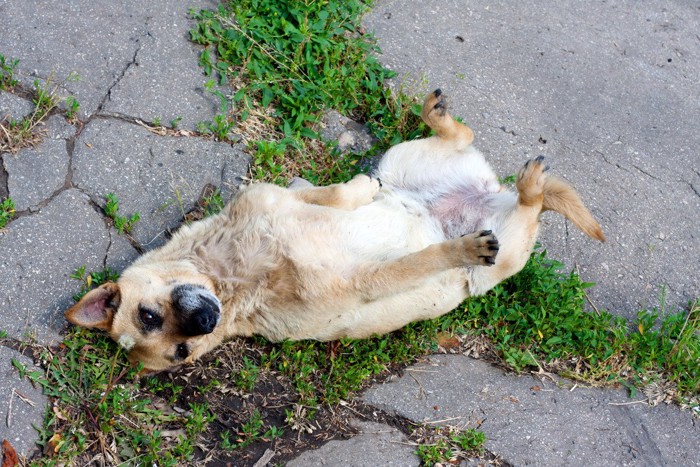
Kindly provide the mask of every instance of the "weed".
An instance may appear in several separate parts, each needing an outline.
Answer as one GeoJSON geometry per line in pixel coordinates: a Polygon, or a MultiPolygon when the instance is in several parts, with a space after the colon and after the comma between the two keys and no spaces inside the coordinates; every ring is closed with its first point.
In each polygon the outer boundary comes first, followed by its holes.
{"type": "Polygon", "coordinates": [[[357,155],[337,156],[331,148],[317,142],[316,125],[323,110],[334,109],[366,122],[374,135],[380,139],[380,148],[425,133],[426,127],[419,120],[420,105],[400,92],[394,94],[384,83],[394,73],[381,66],[375,57],[376,48],[371,37],[363,33],[359,21],[367,6],[361,1],[312,2],[302,5],[294,1],[248,0],[229,4],[216,10],[191,13],[198,21],[197,28],[191,31],[191,40],[208,47],[200,55],[200,63],[206,74],[215,76],[220,84],[230,82],[235,88],[230,100],[214,87],[215,81],[208,82],[208,89],[220,98],[222,111],[214,121],[201,125],[200,131],[207,130],[223,140],[237,120],[255,152],[252,172],[255,178],[280,183],[292,176],[311,171],[320,182],[343,181],[358,172],[357,155]],[[343,170],[336,170],[337,163],[343,170]]]}
{"type": "Polygon", "coordinates": [[[232,374],[232,380],[235,386],[248,392],[252,392],[256,383],[260,369],[253,361],[244,356],[243,359],[243,367],[236,373],[232,374]]]}
{"type": "Polygon", "coordinates": [[[11,198],[8,197],[0,202],[0,230],[4,229],[6,226],[14,216],[15,212],[15,208],[14,203],[11,198]]]}
{"type": "Polygon", "coordinates": [[[477,456],[482,452],[486,437],[484,433],[472,428],[462,429],[450,426],[435,427],[424,425],[417,427],[409,437],[418,442],[417,454],[421,460],[422,465],[431,466],[446,463],[450,465],[456,464],[473,456],[477,456]]]}
{"type": "Polygon", "coordinates": [[[221,193],[220,189],[216,188],[211,194],[209,194],[203,198],[203,209],[204,207],[203,216],[205,218],[218,213],[224,208],[225,204],[223,197],[221,193]]]}
{"type": "Polygon", "coordinates": [[[283,432],[280,428],[273,426],[263,432],[265,426],[259,409],[254,409],[247,421],[240,426],[240,429],[236,431],[235,436],[228,430],[220,433],[220,447],[225,450],[229,451],[244,448],[257,441],[269,441],[282,436],[283,432]]]}
{"type": "Polygon", "coordinates": [[[171,128],[176,130],[179,125],[183,118],[182,116],[177,116],[177,117],[170,121],[171,128]]]}
{"type": "MultiPolygon", "coordinates": [[[[19,120],[6,120],[0,121],[0,152],[8,152],[15,153],[25,147],[36,145],[41,139],[42,132],[39,126],[60,103],[62,99],[59,95],[60,84],[56,83],[51,75],[43,84],[38,79],[33,82],[33,89],[29,90],[21,89],[22,93],[31,96],[34,109],[30,114],[19,120]]],[[[13,78],[15,69],[20,60],[6,58],[0,54],[0,90],[12,90],[20,84],[13,78]]],[[[65,114],[68,119],[73,119],[79,107],[77,100],[71,96],[65,99],[69,107],[65,114]]],[[[70,73],[65,81],[74,80],[77,75],[70,73]]]]}
{"type": "Polygon", "coordinates": [[[229,134],[236,123],[232,121],[225,115],[223,114],[217,114],[214,118],[214,122],[198,122],[198,131],[205,134],[211,134],[222,141],[227,141],[229,138],[229,134]]]}
{"type": "Polygon", "coordinates": [[[73,96],[69,96],[65,99],[66,105],[67,103],[68,108],[66,112],[66,117],[70,120],[77,118],[77,112],[79,111],[80,105],[77,99],[73,96]]]}
{"type": "Polygon", "coordinates": [[[11,91],[17,83],[17,81],[14,77],[14,73],[16,68],[19,63],[19,59],[6,58],[4,55],[0,54],[0,90],[11,91]]]}
{"type": "Polygon", "coordinates": [[[131,217],[119,216],[119,203],[118,199],[114,193],[110,193],[105,196],[106,202],[104,209],[106,215],[113,220],[115,229],[121,234],[127,234],[131,232],[135,224],[140,218],[139,212],[134,212],[131,217]]]}
{"type": "Polygon", "coordinates": [[[113,282],[117,280],[119,276],[116,272],[107,267],[100,271],[96,271],[86,274],[86,267],[84,264],[74,272],[70,274],[71,278],[81,281],[81,288],[79,293],[72,296],[73,300],[77,302],[90,290],[97,285],[112,281],[113,282]]]}

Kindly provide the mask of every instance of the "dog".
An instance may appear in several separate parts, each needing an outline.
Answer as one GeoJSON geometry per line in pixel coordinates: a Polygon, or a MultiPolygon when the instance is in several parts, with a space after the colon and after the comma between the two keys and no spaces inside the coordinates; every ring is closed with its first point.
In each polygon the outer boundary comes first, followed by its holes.
{"type": "Polygon", "coordinates": [[[590,237],[604,242],[603,230],[568,182],[547,174],[542,155],[526,163],[516,176],[517,193],[503,187],[482,154],[473,145],[473,130],[449,116],[445,95],[438,89],[425,98],[421,118],[435,133],[427,138],[400,143],[387,151],[372,176],[358,175],[346,183],[320,187],[283,188],[263,183],[246,186],[218,215],[181,227],[165,245],[142,256],[124,271],[118,281],[95,288],[64,313],[68,321],[79,326],[104,330],[127,351],[130,362],[141,362],[147,371],[159,371],[191,362],[234,336],[261,335],[272,341],[311,339],[326,341],[344,337],[363,338],[396,330],[410,322],[434,318],[447,313],[469,297],[483,294],[524,267],[537,237],[540,213],[550,209],[563,215],[590,237]]]}

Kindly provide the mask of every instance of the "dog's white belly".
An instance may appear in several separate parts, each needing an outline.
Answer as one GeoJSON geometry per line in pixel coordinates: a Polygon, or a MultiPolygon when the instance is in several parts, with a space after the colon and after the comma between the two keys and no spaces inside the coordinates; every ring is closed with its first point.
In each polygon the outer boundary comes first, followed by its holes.
{"type": "Polygon", "coordinates": [[[385,261],[401,257],[424,248],[431,244],[442,242],[445,238],[441,228],[425,207],[415,201],[387,191],[379,194],[374,202],[351,211],[344,211],[332,208],[303,205],[294,217],[294,225],[287,226],[295,231],[291,236],[287,236],[288,232],[279,238],[289,238],[286,247],[291,259],[299,265],[309,261],[342,275],[351,274],[354,268],[359,264],[385,261]]]}

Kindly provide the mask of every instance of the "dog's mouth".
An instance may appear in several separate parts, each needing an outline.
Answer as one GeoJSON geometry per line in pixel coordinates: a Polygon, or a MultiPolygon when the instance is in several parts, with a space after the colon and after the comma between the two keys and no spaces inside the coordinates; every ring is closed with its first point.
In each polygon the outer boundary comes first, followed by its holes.
{"type": "Polygon", "coordinates": [[[190,284],[178,285],[173,290],[171,296],[174,309],[179,322],[180,331],[187,336],[198,336],[208,334],[214,331],[219,321],[221,309],[221,304],[217,297],[210,291],[202,286],[190,284]]]}

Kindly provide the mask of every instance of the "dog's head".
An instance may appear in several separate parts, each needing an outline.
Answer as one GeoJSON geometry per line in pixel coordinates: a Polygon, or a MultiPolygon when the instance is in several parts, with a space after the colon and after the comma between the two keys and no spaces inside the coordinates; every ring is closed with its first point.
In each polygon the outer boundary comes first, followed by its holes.
{"type": "Polygon", "coordinates": [[[219,341],[216,331],[221,311],[221,304],[207,283],[185,274],[163,274],[144,267],[129,267],[116,283],[107,283],[89,292],[76,304],[66,311],[65,316],[73,324],[87,328],[104,330],[127,351],[131,362],[142,362],[146,370],[158,371],[192,361],[210,349],[213,341],[219,341]]]}

